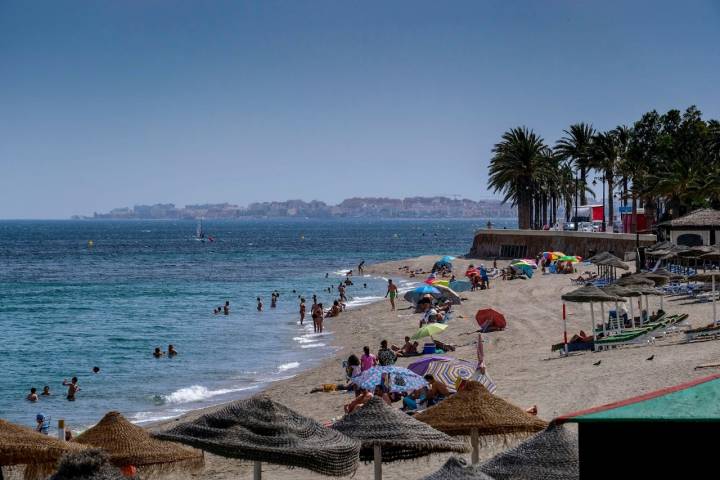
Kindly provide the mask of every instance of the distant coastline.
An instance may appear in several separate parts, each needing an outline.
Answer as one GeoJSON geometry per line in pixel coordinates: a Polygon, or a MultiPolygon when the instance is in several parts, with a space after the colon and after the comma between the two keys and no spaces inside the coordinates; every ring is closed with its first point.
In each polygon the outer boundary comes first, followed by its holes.
{"type": "Polygon", "coordinates": [[[336,205],[329,205],[324,202],[295,200],[252,203],[245,207],[228,203],[187,205],[183,207],[177,207],[172,203],[116,208],[106,213],[95,212],[92,216],[74,215],[72,219],[202,219],[273,218],[428,218],[510,218],[516,215],[516,208],[497,200],[485,200],[453,199],[446,197],[411,197],[400,199],[372,197],[357,197],[347,199],[336,205]]]}

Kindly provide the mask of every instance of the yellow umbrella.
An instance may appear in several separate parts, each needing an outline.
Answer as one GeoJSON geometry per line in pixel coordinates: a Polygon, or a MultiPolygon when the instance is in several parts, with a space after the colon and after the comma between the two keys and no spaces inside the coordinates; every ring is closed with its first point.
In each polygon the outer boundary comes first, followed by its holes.
{"type": "Polygon", "coordinates": [[[427,337],[431,337],[436,334],[444,331],[448,326],[447,324],[431,323],[420,328],[412,337],[413,340],[416,340],[427,337]]]}

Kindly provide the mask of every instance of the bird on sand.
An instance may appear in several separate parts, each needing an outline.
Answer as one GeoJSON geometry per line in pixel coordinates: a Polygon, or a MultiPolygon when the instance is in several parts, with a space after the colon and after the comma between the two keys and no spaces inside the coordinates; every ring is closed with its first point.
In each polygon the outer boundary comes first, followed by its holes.
{"type": "Polygon", "coordinates": [[[595,366],[597,366],[601,364],[601,360],[600,360],[597,362],[592,364],[595,366]]]}
{"type": "Polygon", "coordinates": [[[652,361],[654,359],[654,355],[652,355],[645,360],[647,361],[652,361]]]}

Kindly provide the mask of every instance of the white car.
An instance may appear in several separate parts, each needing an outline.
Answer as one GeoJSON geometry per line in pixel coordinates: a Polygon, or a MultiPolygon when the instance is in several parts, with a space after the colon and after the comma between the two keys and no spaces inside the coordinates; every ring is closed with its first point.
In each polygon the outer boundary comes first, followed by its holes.
{"type": "Polygon", "coordinates": [[[578,231],[587,232],[592,232],[594,231],[592,222],[580,222],[578,225],[578,231]]]}

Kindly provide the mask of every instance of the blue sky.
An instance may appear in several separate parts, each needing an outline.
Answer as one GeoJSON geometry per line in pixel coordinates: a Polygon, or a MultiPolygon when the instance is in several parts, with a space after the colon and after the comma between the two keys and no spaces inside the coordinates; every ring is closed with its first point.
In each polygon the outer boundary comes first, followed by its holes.
{"type": "Polygon", "coordinates": [[[115,1],[0,1],[0,218],[60,218],[139,203],[249,202],[298,198],[335,202],[350,196],[460,195],[475,199],[492,197],[486,188],[490,150],[504,130],[526,124],[553,143],[572,122],[587,121],[604,130],[636,120],[643,112],[696,105],[709,117],[720,118],[720,2],[714,1],[354,1],[115,1]]]}

